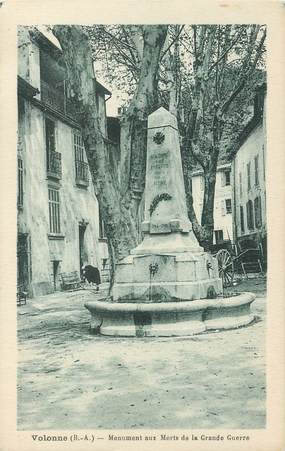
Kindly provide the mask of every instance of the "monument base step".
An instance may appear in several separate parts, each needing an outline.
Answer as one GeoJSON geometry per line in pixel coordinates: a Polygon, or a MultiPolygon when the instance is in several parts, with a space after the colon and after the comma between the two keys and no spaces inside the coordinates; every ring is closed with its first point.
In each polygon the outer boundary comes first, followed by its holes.
{"type": "Polygon", "coordinates": [[[108,336],[131,337],[152,337],[159,336],[163,337],[172,336],[187,336],[215,330],[223,330],[237,328],[247,325],[254,321],[254,316],[249,309],[256,296],[252,293],[243,293],[236,296],[226,298],[208,299],[191,301],[158,303],[119,303],[100,301],[86,302],[85,307],[91,312],[91,331],[108,336]]]}

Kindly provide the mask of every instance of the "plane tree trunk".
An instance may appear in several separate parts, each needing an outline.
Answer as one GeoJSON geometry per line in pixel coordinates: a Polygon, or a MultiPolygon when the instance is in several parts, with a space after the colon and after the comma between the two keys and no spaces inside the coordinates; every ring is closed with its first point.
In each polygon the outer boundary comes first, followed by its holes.
{"type": "Polygon", "coordinates": [[[145,27],[143,35],[144,45],[139,79],[136,91],[122,122],[120,176],[116,178],[114,168],[110,167],[106,137],[100,129],[95,93],[95,77],[89,40],[81,27],[77,26],[58,25],[53,27],[53,32],[60,43],[67,72],[67,90],[68,98],[72,100],[76,107],[76,117],[82,128],[82,133],[93,184],[100,207],[108,241],[111,270],[110,292],[113,285],[115,266],[118,261],[129,253],[130,249],[136,246],[139,240],[138,221],[138,208],[144,188],[145,180],[147,117],[157,106],[157,90],[160,53],[166,37],[167,27],[162,25],[145,27]]]}

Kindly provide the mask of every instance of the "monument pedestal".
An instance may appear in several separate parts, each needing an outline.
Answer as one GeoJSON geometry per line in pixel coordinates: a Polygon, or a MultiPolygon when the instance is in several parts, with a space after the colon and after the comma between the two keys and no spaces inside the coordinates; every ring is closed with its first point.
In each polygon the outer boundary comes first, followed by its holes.
{"type": "Polygon", "coordinates": [[[186,301],[200,299],[204,299],[210,296],[215,296],[222,293],[222,282],[218,275],[217,263],[214,257],[206,253],[177,252],[161,253],[153,252],[155,253],[138,254],[130,255],[117,265],[116,277],[113,289],[113,300],[116,302],[171,302],[186,301]]]}

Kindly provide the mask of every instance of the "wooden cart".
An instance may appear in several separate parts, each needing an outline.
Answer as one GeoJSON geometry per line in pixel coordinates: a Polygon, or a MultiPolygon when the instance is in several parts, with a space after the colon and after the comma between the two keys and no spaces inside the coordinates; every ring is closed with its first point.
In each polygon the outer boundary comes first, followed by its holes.
{"type": "Polygon", "coordinates": [[[224,287],[232,286],[235,273],[243,273],[248,279],[248,273],[253,272],[263,272],[263,267],[262,260],[263,262],[262,247],[256,244],[255,240],[246,239],[235,244],[230,241],[225,241],[219,244],[213,245],[211,248],[211,253],[217,258],[218,264],[219,275],[222,279],[224,287]]]}

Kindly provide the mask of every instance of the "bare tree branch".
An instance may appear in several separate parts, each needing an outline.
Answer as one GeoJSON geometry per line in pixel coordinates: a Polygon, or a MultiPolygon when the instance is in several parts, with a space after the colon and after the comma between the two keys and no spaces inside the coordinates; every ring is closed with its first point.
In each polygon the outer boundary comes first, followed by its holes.
{"type": "Polygon", "coordinates": [[[221,62],[225,57],[238,41],[239,40],[242,33],[243,32],[239,32],[235,40],[233,40],[231,44],[218,58],[211,66],[209,69],[208,74],[210,74],[210,73],[219,62],[221,62]]]}
{"type": "MultiPolygon", "coordinates": [[[[266,29],[264,29],[263,32],[262,36],[256,50],[256,53],[252,64],[248,66],[246,70],[244,70],[243,74],[238,84],[234,88],[226,102],[222,105],[221,110],[221,115],[224,115],[228,110],[230,106],[233,101],[238,95],[240,93],[247,82],[248,78],[254,71],[258,62],[266,36],[266,29]]],[[[249,53],[247,59],[247,64],[249,64],[250,57],[252,56],[252,51],[251,53],[249,49],[249,53]]],[[[251,50],[252,46],[250,46],[251,50]]]]}
{"type": "Polygon", "coordinates": [[[175,37],[166,49],[162,54],[161,59],[162,60],[165,55],[170,49],[177,40],[179,37],[183,29],[184,29],[185,25],[182,25],[180,28],[180,29],[175,37]]]}

